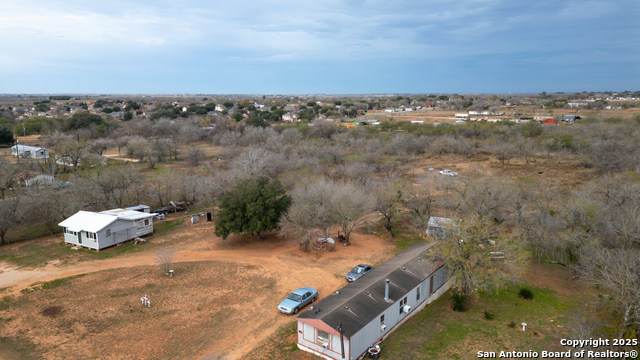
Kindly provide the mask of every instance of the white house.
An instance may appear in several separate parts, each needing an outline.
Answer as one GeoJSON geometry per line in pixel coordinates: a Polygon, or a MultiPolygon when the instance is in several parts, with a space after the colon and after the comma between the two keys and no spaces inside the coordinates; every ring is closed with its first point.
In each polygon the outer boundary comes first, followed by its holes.
{"type": "Polygon", "coordinates": [[[425,253],[432,244],[416,244],[362,277],[323,299],[297,317],[297,346],[301,349],[326,359],[342,360],[339,324],[342,323],[342,332],[344,345],[345,359],[359,359],[366,355],[369,347],[383,340],[399,326],[445,292],[450,286],[445,265],[434,263],[426,259],[425,253]]]}
{"type": "Polygon", "coordinates": [[[288,112],[282,115],[282,119],[283,121],[294,122],[298,120],[298,115],[294,113],[290,112],[288,112]]]}
{"type": "Polygon", "coordinates": [[[216,105],[214,110],[217,111],[221,112],[227,109],[226,106],[225,106],[221,104],[218,104],[216,105]]]}
{"type": "Polygon", "coordinates": [[[14,145],[11,149],[14,156],[30,157],[37,159],[45,159],[49,157],[49,152],[47,149],[43,148],[24,145],[14,145]]]}
{"type": "Polygon", "coordinates": [[[124,209],[114,209],[96,213],[97,212],[80,211],[57,225],[64,229],[64,239],[66,243],[77,245],[97,250],[99,250],[122,243],[134,238],[153,233],[153,219],[157,214],[124,209]]]}

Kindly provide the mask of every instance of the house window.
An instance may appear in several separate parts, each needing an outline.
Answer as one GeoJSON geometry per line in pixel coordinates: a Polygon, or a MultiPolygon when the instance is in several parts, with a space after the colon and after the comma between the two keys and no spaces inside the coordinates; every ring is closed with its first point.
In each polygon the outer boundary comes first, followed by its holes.
{"type": "Polygon", "coordinates": [[[385,323],[385,315],[383,315],[385,314],[381,315],[380,320],[380,325],[384,325],[385,323]]]}
{"type": "Polygon", "coordinates": [[[420,290],[421,290],[420,287],[417,287],[416,292],[416,301],[420,300],[421,293],[420,290]]]}
{"type": "Polygon", "coordinates": [[[317,343],[317,345],[323,346],[321,345],[325,344],[329,345],[329,336],[327,332],[320,330],[318,330],[317,343]]]}
{"type": "Polygon", "coordinates": [[[407,297],[406,297],[400,301],[399,308],[399,314],[402,314],[404,311],[404,307],[407,303],[407,297]]]}
{"type": "Polygon", "coordinates": [[[112,230],[108,229],[106,231],[106,237],[110,237],[111,235],[111,231],[112,230]]]}
{"type": "Polygon", "coordinates": [[[146,226],[150,225],[149,224],[149,219],[145,219],[144,224],[146,226]]]}

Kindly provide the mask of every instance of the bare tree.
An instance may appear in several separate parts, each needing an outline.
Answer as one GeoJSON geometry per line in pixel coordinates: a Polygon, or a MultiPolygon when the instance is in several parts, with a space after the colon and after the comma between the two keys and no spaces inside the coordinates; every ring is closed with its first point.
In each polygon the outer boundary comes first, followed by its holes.
{"type": "Polygon", "coordinates": [[[414,219],[414,225],[421,228],[425,227],[435,207],[436,196],[435,187],[433,183],[433,178],[431,176],[420,179],[419,183],[412,186],[408,186],[403,198],[404,205],[411,213],[414,219]]]}
{"type": "Polygon", "coordinates": [[[321,180],[311,184],[297,186],[292,192],[292,204],[287,213],[281,220],[281,235],[285,236],[290,235],[296,236],[300,238],[300,249],[306,251],[311,251],[310,245],[314,235],[318,231],[322,232],[323,237],[327,237],[329,229],[334,222],[334,215],[332,211],[332,193],[333,189],[332,184],[325,180],[321,180]]]}
{"type": "Polygon", "coordinates": [[[335,222],[340,225],[345,235],[346,240],[346,244],[349,244],[350,236],[353,230],[363,222],[365,215],[370,213],[375,200],[367,191],[363,186],[350,183],[342,184],[334,182],[333,187],[334,189],[331,194],[331,210],[335,222]]]}
{"type": "Polygon", "coordinates": [[[0,244],[7,244],[9,243],[6,237],[8,231],[15,228],[18,225],[26,221],[24,201],[23,197],[17,193],[13,193],[15,194],[0,201],[0,244]]]}
{"type": "Polygon", "coordinates": [[[640,254],[637,249],[608,249],[600,247],[586,249],[581,253],[579,266],[574,267],[582,280],[593,286],[605,290],[608,294],[598,300],[605,306],[613,309],[613,314],[617,316],[620,324],[616,338],[623,338],[626,333],[635,334],[634,329],[640,328],[640,254]]]}
{"type": "Polygon", "coordinates": [[[497,142],[488,146],[487,150],[493,153],[494,156],[499,160],[501,164],[509,164],[510,159],[517,154],[517,150],[515,146],[511,143],[507,142],[497,142]]]}
{"type": "Polygon", "coordinates": [[[206,155],[202,149],[198,147],[192,147],[187,150],[186,159],[189,165],[195,167],[199,166],[201,162],[202,162],[206,159],[206,155]]]}
{"type": "Polygon", "coordinates": [[[84,142],[67,141],[62,143],[57,144],[54,148],[57,158],[61,160],[64,164],[64,166],[70,166],[74,168],[74,171],[81,163],[82,159],[86,156],[87,152],[88,144],[84,142]]]}
{"type": "Polygon", "coordinates": [[[383,225],[392,237],[394,237],[393,228],[400,217],[403,205],[403,196],[406,192],[406,186],[402,180],[398,179],[388,179],[378,184],[376,194],[376,201],[373,209],[383,217],[383,225]]]}
{"type": "Polygon", "coordinates": [[[168,275],[170,270],[172,270],[172,265],[175,260],[176,256],[176,251],[171,248],[163,248],[156,253],[155,260],[160,270],[163,274],[168,275]]]}
{"type": "Polygon", "coordinates": [[[89,152],[99,155],[101,155],[108,149],[115,146],[115,142],[113,141],[114,140],[101,138],[93,141],[89,144],[88,149],[89,152]]]}

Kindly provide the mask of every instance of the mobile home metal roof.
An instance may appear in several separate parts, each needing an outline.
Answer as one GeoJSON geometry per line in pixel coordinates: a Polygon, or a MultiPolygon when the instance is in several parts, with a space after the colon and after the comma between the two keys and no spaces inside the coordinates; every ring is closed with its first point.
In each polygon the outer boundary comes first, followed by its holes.
{"type": "Polygon", "coordinates": [[[113,209],[98,213],[86,211],[80,211],[57,225],[68,228],[69,230],[77,232],[81,231],[94,232],[98,232],[119,219],[132,221],[154,217],[157,214],[149,213],[145,213],[131,210],[119,209],[113,209]]]}
{"type": "Polygon", "coordinates": [[[434,243],[424,243],[414,245],[400,254],[381,265],[356,281],[351,283],[340,289],[338,294],[333,293],[315,305],[313,310],[307,310],[296,318],[313,322],[321,321],[333,329],[337,328],[340,320],[348,320],[343,322],[344,335],[350,338],[371,321],[435,272],[439,266],[425,258],[424,254],[434,243]],[[385,285],[385,279],[390,279],[389,297],[392,302],[384,301],[385,285]]]}

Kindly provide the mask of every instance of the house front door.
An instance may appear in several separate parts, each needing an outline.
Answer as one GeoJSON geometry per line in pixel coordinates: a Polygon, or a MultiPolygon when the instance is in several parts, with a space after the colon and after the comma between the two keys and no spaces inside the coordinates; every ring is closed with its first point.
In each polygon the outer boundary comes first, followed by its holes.
{"type": "Polygon", "coordinates": [[[82,232],[80,230],[78,233],[78,243],[81,244],[82,244],[82,234],[81,236],[82,232]]]}

